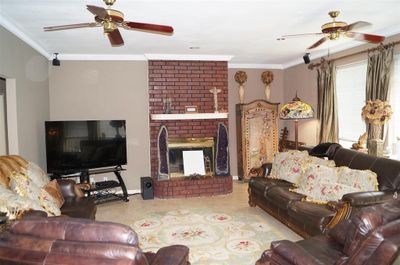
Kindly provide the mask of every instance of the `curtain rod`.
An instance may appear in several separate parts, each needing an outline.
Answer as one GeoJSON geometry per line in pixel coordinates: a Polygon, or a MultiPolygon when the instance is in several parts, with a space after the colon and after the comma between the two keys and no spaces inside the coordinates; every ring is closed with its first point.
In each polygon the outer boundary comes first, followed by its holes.
{"type": "MultiPolygon", "coordinates": [[[[391,45],[395,45],[393,46],[400,44],[400,41],[396,41],[383,45],[382,42],[379,46],[361,51],[352,54],[344,55],[333,59],[330,61],[335,60],[337,60],[353,56],[361,54],[368,52],[375,51],[382,48],[386,48],[391,45]]],[[[308,67],[309,70],[313,70],[315,66],[316,67],[317,67],[321,65],[321,63],[310,63],[308,67]]]]}

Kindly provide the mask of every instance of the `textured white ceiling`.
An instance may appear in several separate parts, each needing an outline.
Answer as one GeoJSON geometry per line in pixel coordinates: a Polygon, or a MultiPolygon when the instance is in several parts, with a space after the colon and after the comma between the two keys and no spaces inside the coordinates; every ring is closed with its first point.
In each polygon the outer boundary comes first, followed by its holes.
{"type": "MultiPolygon", "coordinates": [[[[86,9],[86,5],[106,6],[102,0],[0,0],[0,24],[19,32],[49,54],[56,52],[66,56],[73,54],[123,56],[151,54],[196,55],[232,55],[231,64],[257,64],[290,65],[300,61],[307,47],[319,39],[318,36],[306,37],[276,41],[278,37],[284,34],[319,32],[322,24],[331,21],[327,13],[332,10],[341,10],[338,20],[350,23],[361,20],[370,22],[374,25],[359,31],[388,36],[400,33],[400,0],[363,1],[359,0],[267,0],[263,1],[249,0],[202,0],[166,0],[162,1],[150,0],[117,0],[113,8],[123,12],[126,20],[131,21],[171,25],[175,31],[173,36],[167,36],[120,29],[125,42],[124,47],[111,47],[107,38],[102,34],[102,28],[90,28],[48,32],[43,31],[43,26],[60,25],[93,21],[93,15],[86,9]],[[193,46],[201,49],[188,49],[193,46]]],[[[327,53],[329,48],[331,52],[362,44],[362,42],[346,39],[327,42],[311,52],[311,57],[327,53]]]]}

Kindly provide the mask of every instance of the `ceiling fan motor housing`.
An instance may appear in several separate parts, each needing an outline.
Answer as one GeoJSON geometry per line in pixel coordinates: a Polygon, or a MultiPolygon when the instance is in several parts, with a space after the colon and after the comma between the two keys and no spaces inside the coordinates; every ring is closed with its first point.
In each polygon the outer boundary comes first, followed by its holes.
{"type": "Polygon", "coordinates": [[[116,0],[103,0],[106,5],[111,6],[115,3],[116,0]]]}

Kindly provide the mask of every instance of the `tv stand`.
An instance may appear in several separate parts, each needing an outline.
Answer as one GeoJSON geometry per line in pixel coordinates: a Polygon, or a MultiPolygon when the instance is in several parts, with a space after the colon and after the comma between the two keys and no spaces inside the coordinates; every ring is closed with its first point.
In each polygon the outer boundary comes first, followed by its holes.
{"type": "Polygon", "coordinates": [[[80,183],[90,183],[90,175],[93,175],[109,173],[114,173],[117,179],[118,180],[109,180],[96,182],[95,186],[92,186],[90,190],[86,191],[87,195],[95,198],[96,204],[99,204],[112,201],[122,200],[126,202],[129,202],[128,193],[126,187],[120,172],[127,170],[118,165],[117,167],[111,168],[96,169],[80,171],[73,174],[63,175],[62,174],[52,175],[55,177],[67,178],[76,177],[80,177],[80,183]],[[109,190],[114,188],[121,188],[121,194],[113,192],[109,192],[109,190]]]}

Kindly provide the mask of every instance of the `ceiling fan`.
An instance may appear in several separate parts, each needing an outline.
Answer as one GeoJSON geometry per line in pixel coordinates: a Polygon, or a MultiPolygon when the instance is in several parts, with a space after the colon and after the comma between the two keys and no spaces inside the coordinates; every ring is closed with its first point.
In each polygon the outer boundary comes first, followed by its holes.
{"type": "Polygon", "coordinates": [[[313,49],[319,46],[329,39],[330,40],[336,40],[340,38],[338,37],[344,36],[352,38],[356,40],[369,42],[372,43],[378,43],[382,42],[385,38],[384,36],[363,33],[353,32],[352,30],[361,28],[367,26],[371,25],[371,23],[363,21],[358,21],[351,24],[347,24],[346,22],[336,21],[336,19],[340,13],[339,11],[332,11],[328,13],[332,20],[331,22],[326,23],[321,26],[321,33],[308,33],[302,34],[284,35],[277,40],[284,40],[287,38],[295,37],[323,35],[323,37],[306,49],[313,49]]]}
{"type": "Polygon", "coordinates": [[[171,35],[173,32],[173,28],[170,26],[161,25],[144,23],[136,22],[124,21],[124,17],[123,13],[117,10],[111,9],[111,7],[115,2],[117,0],[103,0],[108,7],[106,8],[91,5],[87,5],[87,9],[95,16],[94,18],[95,22],[73,24],[54,26],[43,27],[45,31],[52,31],[72,29],[80,28],[93,27],[103,27],[104,34],[107,35],[112,46],[121,46],[125,44],[119,30],[118,27],[121,27],[130,30],[135,30],[144,31],[152,33],[165,34],[171,35]]]}

